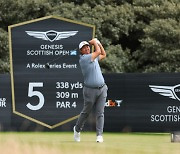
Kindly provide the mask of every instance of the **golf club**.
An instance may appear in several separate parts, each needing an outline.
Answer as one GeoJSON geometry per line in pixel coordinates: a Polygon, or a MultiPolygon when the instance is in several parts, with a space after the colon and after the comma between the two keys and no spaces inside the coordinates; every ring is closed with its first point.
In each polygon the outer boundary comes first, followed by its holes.
{"type": "MultiPolygon", "coordinates": [[[[56,58],[50,61],[45,64],[45,68],[50,69],[50,64],[51,64],[56,61],[65,56],[67,55],[62,55],[60,56],[59,56],[56,58]]],[[[77,51],[78,48],[74,48],[76,49],[74,49],[70,51],[77,51]]]]}

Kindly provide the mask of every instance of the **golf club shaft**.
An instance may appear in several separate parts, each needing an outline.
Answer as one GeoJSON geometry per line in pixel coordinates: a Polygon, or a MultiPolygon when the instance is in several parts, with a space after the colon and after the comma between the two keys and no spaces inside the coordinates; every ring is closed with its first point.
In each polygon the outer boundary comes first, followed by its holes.
{"type": "MultiPolygon", "coordinates": [[[[65,56],[66,55],[62,55],[60,56],[59,56],[56,58],[46,63],[46,64],[50,64],[56,61],[65,56]]],[[[76,51],[78,49],[76,48],[72,50],[70,51],[76,51]]]]}

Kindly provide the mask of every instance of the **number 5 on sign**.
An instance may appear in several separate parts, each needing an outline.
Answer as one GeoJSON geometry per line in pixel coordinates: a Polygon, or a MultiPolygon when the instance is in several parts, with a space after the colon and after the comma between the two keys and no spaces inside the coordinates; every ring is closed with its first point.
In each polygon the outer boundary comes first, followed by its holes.
{"type": "Polygon", "coordinates": [[[28,93],[28,97],[30,97],[37,96],[39,99],[39,103],[37,105],[33,105],[29,103],[26,105],[30,110],[38,110],[42,108],[44,104],[44,97],[42,93],[38,91],[33,91],[33,88],[36,87],[43,87],[43,82],[30,82],[29,84],[28,93]]]}

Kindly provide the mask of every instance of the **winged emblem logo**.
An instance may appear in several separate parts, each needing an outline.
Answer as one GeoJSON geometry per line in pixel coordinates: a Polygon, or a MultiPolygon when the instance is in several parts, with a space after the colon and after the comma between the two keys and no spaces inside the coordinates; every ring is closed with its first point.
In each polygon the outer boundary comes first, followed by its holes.
{"type": "Polygon", "coordinates": [[[149,85],[149,86],[153,92],[159,93],[160,95],[168,97],[172,99],[174,99],[180,101],[180,84],[173,86],[163,86],[149,85]]]}
{"type": "Polygon", "coordinates": [[[45,32],[35,31],[26,31],[26,33],[30,36],[32,36],[36,38],[52,42],[55,41],[63,39],[76,35],[78,32],[79,31],[67,31],[59,32],[52,30],[50,30],[45,32]]]}

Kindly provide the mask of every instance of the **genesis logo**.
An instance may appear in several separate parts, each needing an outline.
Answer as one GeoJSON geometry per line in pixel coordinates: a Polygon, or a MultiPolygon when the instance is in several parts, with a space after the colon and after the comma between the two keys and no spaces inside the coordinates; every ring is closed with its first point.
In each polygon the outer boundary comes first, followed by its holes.
{"type": "Polygon", "coordinates": [[[176,100],[180,101],[180,84],[173,86],[163,86],[149,85],[149,86],[153,92],[159,93],[160,95],[168,97],[172,99],[176,99],[176,100]]]}
{"type": "Polygon", "coordinates": [[[39,39],[46,40],[51,42],[63,39],[76,35],[78,32],[79,31],[69,31],[59,32],[52,30],[44,32],[36,31],[26,31],[26,33],[30,36],[32,36],[39,39]]]}

